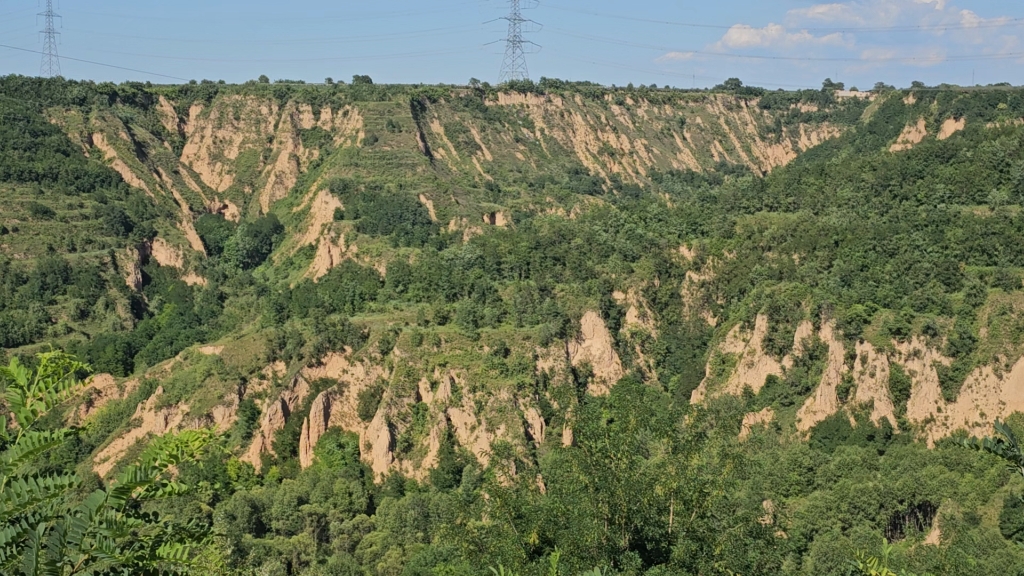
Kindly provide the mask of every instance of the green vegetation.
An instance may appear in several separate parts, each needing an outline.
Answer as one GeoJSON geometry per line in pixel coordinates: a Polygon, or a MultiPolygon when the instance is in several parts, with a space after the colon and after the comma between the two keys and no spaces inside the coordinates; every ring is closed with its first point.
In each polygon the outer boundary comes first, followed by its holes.
{"type": "MultiPolygon", "coordinates": [[[[1024,354],[1024,183],[1024,92],[1014,89],[968,92],[948,88],[843,100],[830,80],[819,91],[771,92],[730,80],[713,92],[644,87],[613,89],[552,79],[503,85],[509,105],[497,104],[499,89],[476,81],[468,88],[381,85],[360,74],[350,84],[298,85],[263,78],[239,87],[206,82],[180,86],[113,85],[3,77],[0,106],[0,196],[8,207],[0,219],[0,346],[10,358],[8,392],[60,364],[51,394],[23,425],[2,427],[5,459],[26,449],[15,436],[55,439],[3,474],[55,498],[0,513],[9,528],[29,517],[40,529],[20,532],[0,561],[67,563],[114,544],[124,571],[187,571],[214,574],[491,574],[637,574],[1002,574],[1023,563],[1021,480],[996,457],[1016,459],[1019,416],[997,426],[1005,440],[976,443],[986,455],[964,451],[959,431],[927,448],[934,420],[910,421],[907,408],[926,375],[906,367],[929,349],[942,398],[954,402],[982,366],[1004,377],[1024,354]],[[138,439],[104,479],[93,472],[93,458],[150,416],[174,429],[215,422],[223,432],[138,439]],[[181,161],[192,116],[238,134],[238,150],[211,149],[202,171],[181,161]],[[794,135],[825,125],[838,134],[767,173],[754,151],[796,145],[794,135]],[[50,344],[117,378],[110,389],[71,399],[83,367],[60,354],[32,359],[50,344]],[[98,499],[111,505],[88,538],[68,539],[67,551],[44,551],[98,499]],[[302,126],[286,137],[239,126],[264,103],[302,126]],[[825,379],[835,385],[839,408],[800,433],[797,422],[825,379]],[[100,133],[150,192],[128,185],[88,140],[100,133]],[[860,401],[866,379],[888,385],[893,418],[860,401]],[[889,152],[900,133],[923,117],[930,134],[910,150],[889,152]],[[713,137],[722,149],[692,145],[698,170],[682,169],[678,141],[713,137]],[[765,379],[758,393],[719,394],[743,370],[765,379]],[[567,142],[571,114],[603,119],[600,130],[567,142]],[[306,469],[299,465],[303,434],[329,423],[306,469]],[[765,325],[756,371],[747,350],[727,347],[765,325]],[[888,364],[888,378],[878,375],[856,351],[867,344],[888,364]],[[313,401],[324,391],[334,410],[328,422],[312,422],[313,401]],[[649,146],[651,162],[641,164],[622,140],[649,146]],[[965,128],[939,141],[938,125],[963,118],[965,128]],[[151,254],[157,237],[179,252],[151,254]],[[772,418],[750,427],[743,417],[755,412],[772,418]],[[703,381],[706,403],[689,403],[703,381]],[[747,110],[752,127],[727,115],[747,110]],[[264,451],[242,461],[255,440],[264,451]]],[[[3,409],[16,415],[19,400],[9,394],[3,409]]]]}
{"type": "Polygon", "coordinates": [[[40,425],[52,410],[76,392],[88,367],[61,353],[39,354],[35,368],[24,367],[16,358],[0,370],[0,388],[13,428],[9,428],[6,416],[0,418],[0,566],[5,574],[34,574],[154,573],[188,573],[197,549],[207,537],[207,530],[200,524],[164,520],[152,506],[157,501],[186,494],[192,487],[174,480],[171,469],[196,457],[209,441],[210,434],[200,430],[162,437],[151,444],[141,456],[138,464],[128,465],[111,483],[93,490],[75,472],[42,468],[39,461],[78,434],[76,429],[40,425]]]}

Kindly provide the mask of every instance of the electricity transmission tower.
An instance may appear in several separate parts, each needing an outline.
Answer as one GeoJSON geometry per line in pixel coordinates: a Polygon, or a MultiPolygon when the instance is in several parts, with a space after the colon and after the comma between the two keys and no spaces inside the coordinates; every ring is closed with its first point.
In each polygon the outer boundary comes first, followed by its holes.
{"type": "MultiPolygon", "coordinates": [[[[524,8],[522,0],[509,0],[510,8],[509,14],[501,18],[508,22],[508,32],[506,40],[506,50],[499,77],[499,83],[515,80],[529,80],[529,74],[526,59],[525,45],[530,45],[540,48],[537,44],[524,39],[523,32],[531,32],[531,30],[524,30],[524,24],[538,24],[533,21],[523,17],[522,12],[524,8]]],[[[531,8],[536,5],[536,0],[525,0],[531,4],[524,7],[531,8]]]]}
{"type": "Polygon", "coordinates": [[[46,10],[38,14],[44,18],[45,28],[41,31],[44,46],[40,69],[40,75],[43,77],[57,77],[61,76],[60,64],[57,46],[58,42],[57,39],[60,33],[56,31],[54,24],[54,20],[61,17],[53,11],[53,0],[46,0],[46,10]]]}

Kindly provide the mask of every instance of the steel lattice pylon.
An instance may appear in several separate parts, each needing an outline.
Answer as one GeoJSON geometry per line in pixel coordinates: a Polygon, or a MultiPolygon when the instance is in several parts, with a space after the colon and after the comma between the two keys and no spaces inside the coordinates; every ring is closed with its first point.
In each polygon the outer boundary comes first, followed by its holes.
{"type": "Polygon", "coordinates": [[[61,76],[61,72],[60,63],[57,46],[58,42],[57,39],[60,33],[56,31],[54,20],[61,17],[53,11],[53,0],[46,0],[46,10],[38,14],[44,18],[45,27],[41,32],[43,35],[43,53],[40,70],[40,75],[44,77],[57,77],[61,76]]]}
{"type": "Polygon", "coordinates": [[[508,30],[505,55],[499,76],[499,83],[517,80],[529,80],[529,74],[524,46],[528,44],[536,46],[533,42],[524,39],[523,24],[534,22],[522,16],[522,0],[509,0],[510,8],[509,14],[501,19],[508,21],[508,30]]]}

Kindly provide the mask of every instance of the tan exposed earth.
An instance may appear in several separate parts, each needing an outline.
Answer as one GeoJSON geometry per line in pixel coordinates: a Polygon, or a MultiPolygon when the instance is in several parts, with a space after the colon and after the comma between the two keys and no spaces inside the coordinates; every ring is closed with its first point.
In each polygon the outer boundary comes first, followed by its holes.
{"type": "Polygon", "coordinates": [[[128,247],[123,254],[118,254],[117,259],[117,263],[122,272],[126,284],[131,290],[136,291],[141,290],[143,281],[142,272],[142,255],[138,249],[134,247],[128,247]]]}
{"type": "MultiPolygon", "coordinates": [[[[913,382],[905,416],[910,422],[923,427],[922,437],[931,445],[959,429],[974,435],[989,434],[993,419],[1003,419],[1015,412],[1024,412],[1024,357],[1007,370],[997,369],[990,365],[979,367],[969,374],[955,401],[947,402],[943,397],[936,367],[952,362],[917,336],[908,342],[892,341],[892,352],[886,353],[863,341],[855,343],[856,358],[851,371],[845,363],[845,347],[832,322],[823,325],[817,335],[829,348],[825,371],[819,384],[797,413],[797,429],[805,433],[816,424],[843,409],[836,390],[847,372],[853,377],[854,388],[848,408],[871,406],[870,418],[875,424],[884,419],[898,427],[892,396],[887,385],[892,363],[901,365],[913,382]]],[[[740,395],[748,385],[756,394],[770,373],[782,377],[793,364],[793,357],[802,353],[801,341],[811,334],[809,322],[803,322],[797,330],[792,354],[779,363],[760,349],[768,327],[768,318],[758,315],[753,331],[745,332],[740,325],[734,326],[712,354],[735,354],[738,364],[725,380],[710,390],[712,366],[708,364],[708,375],[692,394],[691,402],[699,403],[712,396],[723,394],[740,395]]]]}
{"type": "Polygon", "coordinates": [[[188,404],[174,405],[161,408],[155,408],[163,392],[163,388],[159,386],[152,396],[137,408],[131,420],[141,422],[138,426],[131,429],[111,442],[95,455],[93,469],[99,476],[104,477],[112,470],[133,445],[151,435],[162,435],[177,430],[182,423],[189,409],[188,404]]]}
{"type": "Polygon", "coordinates": [[[184,257],[179,249],[171,245],[161,237],[157,237],[152,242],[150,249],[150,255],[160,266],[176,268],[180,270],[184,268],[184,257]]]}
{"type": "Polygon", "coordinates": [[[890,152],[898,152],[912,149],[912,148],[923,140],[927,134],[926,120],[921,117],[915,125],[907,125],[897,139],[897,140],[890,148],[890,152]]]}
{"type": "Polygon", "coordinates": [[[320,238],[314,258],[306,275],[317,280],[339,265],[347,258],[354,256],[358,251],[358,247],[354,245],[347,245],[345,234],[339,234],[336,240],[327,234],[320,238]]]}
{"type": "Polygon", "coordinates": [[[71,417],[71,422],[77,425],[82,423],[112,400],[120,400],[125,398],[134,391],[138,384],[138,380],[132,380],[119,387],[115,378],[109,374],[96,374],[89,381],[86,387],[81,394],[82,401],[71,417]]]}
{"type": "Polygon", "coordinates": [[[883,418],[888,420],[897,429],[897,424],[893,402],[889,389],[890,364],[887,356],[874,348],[871,344],[861,341],[856,346],[857,358],[853,372],[856,383],[854,397],[854,402],[859,405],[871,404],[872,410],[870,417],[873,423],[878,424],[883,418]]]}
{"type": "MultiPolygon", "coordinates": [[[[753,331],[746,333],[742,330],[742,326],[738,324],[731,329],[724,340],[717,348],[718,353],[736,355],[738,359],[736,368],[721,389],[714,392],[716,394],[740,395],[747,386],[756,394],[760,391],[768,375],[783,376],[783,365],[763,351],[762,345],[768,330],[768,318],[763,315],[757,315],[753,331]]],[[[701,403],[709,394],[708,386],[712,369],[710,363],[707,370],[708,374],[691,396],[691,403],[701,403]]]]}
{"type": "Polygon", "coordinates": [[[258,471],[261,467],[261,455],[265,453],[274,454],[272,443],[276,432],[283,429],[287,418],[295,411],[309,393],[309,384],[304,377],[297,376],[292,378],[290,384],[276,396],[263,402],[260,407],[262,413],[258,429],[250,446],[241,460],[252,464],[258,471]]]}
{"type": "Polygon", "coordinates": [[[957,132],[958,132],[964,129],[966,125],[966,121],[963,117],[958,119],[950,118],[942,123],[938,137],[937,135],[938,140],[943,140],[947,139],[957,132]]]}
{"type": "Polygon", "coordinates": [[[308,227],[299,242],[299,246],[303,246],[309,244],[315,244],[324,232],[324,227],[333,222],[335,210],[343,208],[342,204],[335,196],[325,189],[321,189],[317,194],[310,207],[309,223],[308,227]]]}
{"type": "Polygon", "coordinates": [[[828,355],[825,370],[820,382],[814,392],[797,412],[796,426],[798,431],[806,433],[816,424],[838,412],[839,406],[837,390],[847,369],[844,363],[845,355],[845,347],[836,334],[834,322],[830,322],[822,325],[818,335],[821,340],[828,346],[828,355]]]}
{"type": "Polygon", "coordinates": [[[743,441],[747,439],[755,426],[764,426],[769,424],[774,421],[775,417],[774,411],[771,407],[767,407],[759,412],[749,413],[745,415],[741,424],[741,430],[739,434],[739,440],[743,441]]]}
{"type": "Polygon", "coordinates": [[[433,222],[437,222],[439,221],[434,207],[434,203],[423,194],[422,193],[417,196],[419,200],[427,209],[430,217],[433,222]]]}
{"type": "Polygon", "coordinates": [[[610,392],[611,387],[625,374],[619,356],[615,351],[612,336],[602,318],[595,311],[587,311],[582,318],[579,336],[567,342],[567,354],[572,366],[579,367],[585,363],[591,365],[595,378],[588,388],[588,392],[594,395],[604,395],[610,392]]]}
{"type": "MultiPolygon", "coordinates": [[[[349,152],[376,153],[365,141],[366,127],[359,103],[334,110],[247,96],[230,96],[190,108],[186,119],[178,117],[171,102],[162,97],[156,107],[164,130],[187,136],[178,167],[156,168],[134,157],[117,155],[124,147],[115,130],[89,128],[92,144],[130,184],[174,200],[181,214],[180,231],[196,253],[205,250],[193,224],[192,207],[238,221],[285,198],[299,232],[286,247],[317,246],[306,276],[318,279],[349,257],[383,270],[376,247],[366,243],[359,254],[350,225],[333,222],[334,210],[342,205],[325,187],[333,172],[296,183],[321,151],[304,148],[302,131],[317,127],[331,132],[337,146],[366,146],[349,152]],[[249,179],[242,179],[240,158],[255,166],[249,179]]],[[[500,94],[487,105],[511,107],[534,124],[509,136],[471,118],[464,123],[480,152],[460,155],[443,128],[452,120],[443,102],[431,106],[423,135],[382,136],[389,150],[435,150],[441,172],[446,165],[479,185],[508,161],[526,165],[562,151],[611,183],[617,174],[625,182],[643,182],[654,170],[706,170],[717,160],[739,163],[764,174],[791,161],[801,152],[841,134],[840,128],[826,124],[787,125],[779,135],[769,130],[774,117],[751,101],[722,96],[658,106],[640,99],[605,103],[522,94],[500,94]]],[[[416,398],[395,398],[388,392],[370,423],[356,416],[357,395],[391,370],[340,354],[327,356],[319,366],[299,370],[283,389],[279,386],[262,402],[263,416],[245,459],[257,466],[262,455],[271,451],[273,436],[303,403],[311,399],[309,384],[318,377],[336,378],[339,384],[317,395],[304,419],[300,441],[300,464],[310,466],[317,442],[332,425],[359,434],[363,457],[378,476],[397,469],[419,478],[432,463],[447,429],[482,462],[489,458],[492,441],[563,435],[563,442],[572,443],[572,422],[552,432],[534,403],[500,391],[488,397],[470,391],[474,383],[458,369],[447,369],[419,383],[416,398]],[[426,430],[415,456],[396,454],[394,445],[407,423],[399,420],[404,406],[420,400],[429,406],[426,430]],[[497,416],[501,402],[514,407],[515,421],[497,416]],[[462,390],[460,401],[451,400],[453,385],[462,390]]],[[[956,426],[980,431],[978,414],[1002,415],[1024,403],[1013,391],[1024,386],[1024,366],[1002,374],[980,369],[971,375],[956,403],[943,403],[932,362],[944,361],[936,351],[917,352],[896,342],[891,353],[857,342],[858,362],[846,369],[842,339],[831,323],[816,332],[808,321],[799,325],[792,354],[780,360],[762,351],[769,320],[757,315],[751,328],[727,326],[714,353],[734,355],[737,367],[720,382],[711,382],[710,371],[691,398],[697,403],[719,394],[741,394],[746,387],[759,391],[768,375],[785,376],[806,337],[817,335],[829,348],[826,374],[799,412],[798,428],[803,431],[840,410],[870,405],[872,421],[896,420],[887,387],[890,362],[906,365],[915,383],[907,418],[926,425],[929,439],[941,437],[956,426]],[[840,405],[836,391],[848,370],[856,382],[850,405],[840,405]]],[[[558,372],[588,364],[595,370],[589,393],[606,395],[625,372],[612,335],[598,313],[588,310],[581,319],[579,334],[549,357],[541,354],[536,367],[558,372]]],[[[495,206],[460,208],[458,195],[441,187],[414,192],[436,223],[436,201],[449,229],[469,240],[489,226],[515,226],[508,211],[495,206]]],[[[138,407],[143,428],[134,429],[104,449],[97,466],[108,466],[142,437],[191,425],[186,404],[158,409],[149,404],[138,407]]],[[[682,296],[687,314],[716,326],[728,319],[713,317],[714,260],[710,258],[703,269],[688,271],[682,296]]],[[[207,281],[189,269],[199,258],[174,231],[155,239],[148,253],[158,264],[180,270],[184,281],[198,285],[207,281]]],[[[626,312],[621,334],[614,335],[627,344],[641,331],[657,337],[653,315],[636,290],[624,287],[617,297],[626,312]]],[[[905,151],[927,138],[927,122],[923,119],[906,127],[891,149],[905,151]]],[[[207,416],[220,427],[234,420],[238,398],[227,398],[207,416]]],[[[141,287],[140,254],[128,252],[122,259],[127,285],[141,287]]],[[[600,202],[587,200],[550,209],[561,217],[577,217],[600,202]]],[[[82,418],[115,394],[105,378],[82,418]]],[[[752,427],[769,423],[776,415],[769,410],[744,418],[745,437],[752,427]]],[[[963,120],[947,119],[936,136],[942,140],[965,128],[963,120]]],[[[695,261],[697,248],[682,246],[677,261],[695,261]]],[[[221,354],[221,346],[202,346],[201,354],[221,354]]],[[[379,118],[372,107],[363,107],[376,129],[379,118]]],[[[640,366],[648,364],[639,346],[634,357],[640,366]]],[[[418,156],[424,170],[436,168],[418,156]]]]}
{"type": "Polygon", "coordinates": [[[936,404],[942,411],[937,410],[931,415],[935,418],[927,428],[927,439],[930,445],[958,429],[963,429],[973,435],[985,435],[991,431],[991,422],[996,419],[1003,419],[1015,412],[1024,412],[1024,358],[1021,358],[1006,374],[996,374],[991,366],[985,366],[975,369],[967,378],[955,402],[949,403],[941,402],[941,396],[936,404]]]}

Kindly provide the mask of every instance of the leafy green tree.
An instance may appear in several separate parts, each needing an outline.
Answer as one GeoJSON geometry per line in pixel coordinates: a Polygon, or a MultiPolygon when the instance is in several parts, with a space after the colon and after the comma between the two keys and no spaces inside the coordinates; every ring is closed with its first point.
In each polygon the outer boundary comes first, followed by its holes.
{"type": "Polygon", "coordinates": [[[195,228],[200,237],[208,254],[212,256],[217,256],[221,255],[236,229],[235,224],[218,214],[205,214],[196,220],[195,228]]]}
{"type": "Polygon", "coordinates": [[[1011,472],[1024,478],[1024,453],[1015,434],[1005,422],[997,420],[994,424],[995,431],[1000,436],[980,438],[973,437],[962,442],[963,446],[970,449],[995,455],[1004,461],[1011,472]]]}
{"type": "Polygon", "coordinates": [[[80,501],[74,495],[84,485],[75,472],[42,473],[36,469],[40,458],[73,438],[79,431],[71,428],[44,429],[41,423],[44,416],[80,389],[89,367],[61,351],[38,354],[38,366],[33,370],[14,359],[0,370],[0,386],[8,413],[0,417],[0,573],[36,575],[113,574],[157,574],[184,573],[207,534],[199,524],[167,521],[156,512],[143,511],[145,503],[186,493],[189,487],[173,480],[170,469],[196,456],[210,439],[210,432],[198,430],[162,437],[151,444],[137,463],[126,467],[106,488],[97,489],[80,501]]]}
{"type": "Polygon", "coordinates": [[[867,555],[863,553],[859,553],[854,564],[856,571],[855,573],[863,576],[915,576],[905,570],[895,571],[890,568],[890,557],[893,551],[893,547],[887,544],[883,546],[883,553],[881,558],[867,555]]]}
{"type": "Polygon", "coordinates": [[[824,90],[845,90],[845,85],[841,82],[835,82],[830,79],[832,78],[827,78],[823,81],[822,88],[824,90]]]}
{"type": "Polygon", "coordinates": [[[272,213],[253,222],[247,222],[239,225],[233,236],[225,242],[223,250],[225,259],[233,263],[244,270],[251,270],[264,262],[274,249],[276,241],[284,229],[277,217],[272,213]]]}

